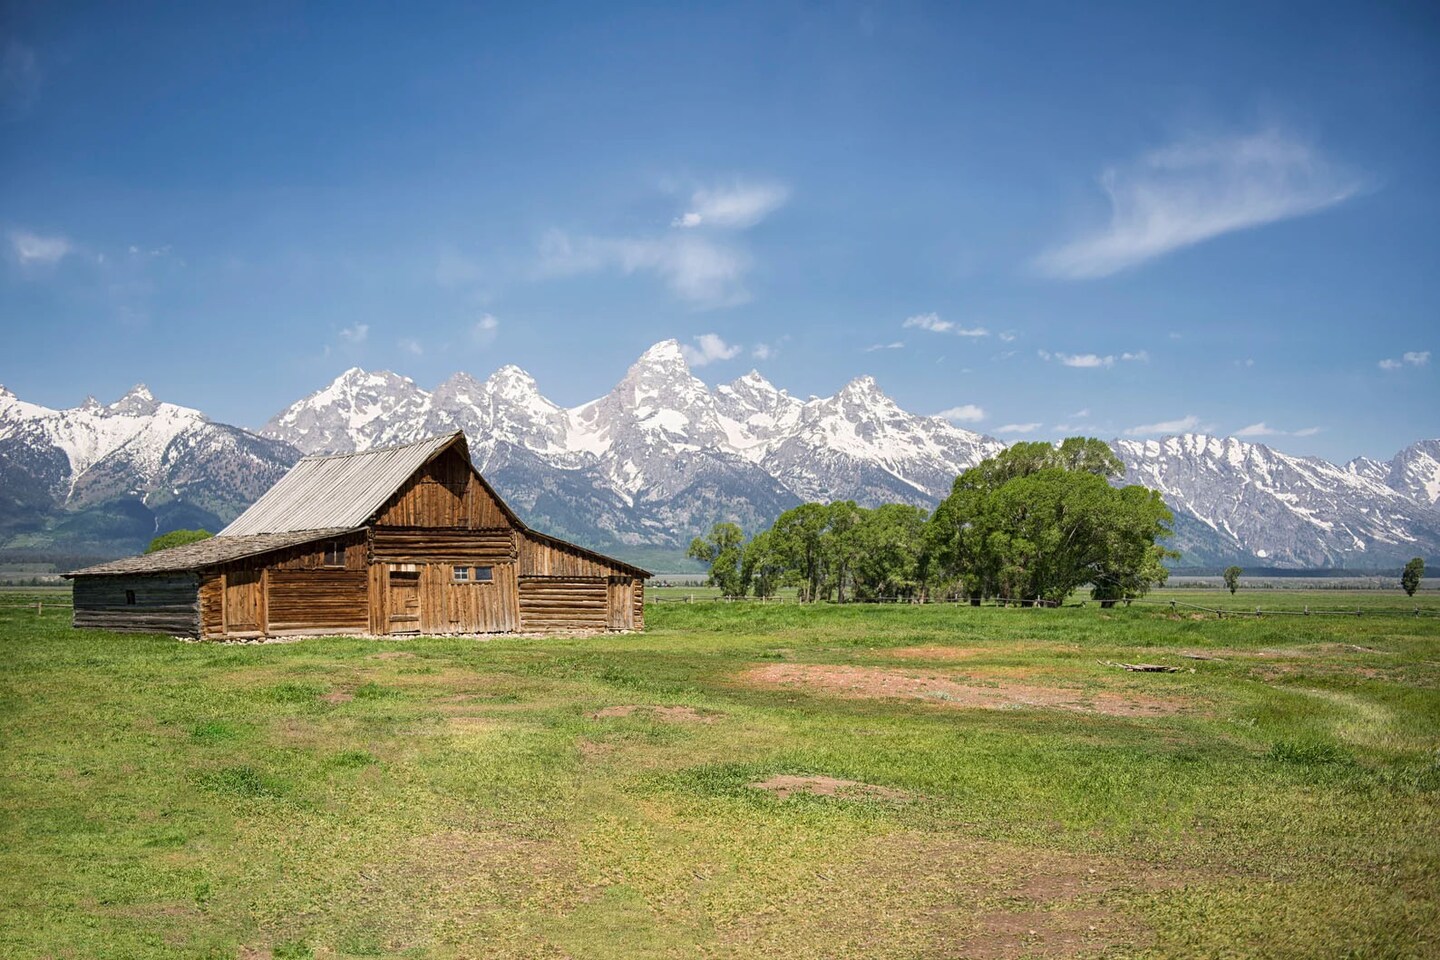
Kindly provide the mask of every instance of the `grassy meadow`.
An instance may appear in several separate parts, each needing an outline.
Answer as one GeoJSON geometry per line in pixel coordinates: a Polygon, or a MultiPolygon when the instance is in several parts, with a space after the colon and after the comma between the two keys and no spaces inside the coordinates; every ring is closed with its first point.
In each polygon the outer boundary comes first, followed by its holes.
{"type": "Polygon", "coordinates": [[[69,629],[67,610],[0,605],[0,955],[7,958],[668,957],[1433,957],[1440,953],[1440,596],[1292,591],[1248,595],[1162,593],[1185,602],[1364,610],[1364,616],[1216,617],[1165,607],[1035,609],[655,603],[646,634],[601,637],[374,640],[327,638],[269,645],[218,645],[69,629]],[[1179,666],[1176,673],[1128,673],[1120,662],[1179,666]]]}

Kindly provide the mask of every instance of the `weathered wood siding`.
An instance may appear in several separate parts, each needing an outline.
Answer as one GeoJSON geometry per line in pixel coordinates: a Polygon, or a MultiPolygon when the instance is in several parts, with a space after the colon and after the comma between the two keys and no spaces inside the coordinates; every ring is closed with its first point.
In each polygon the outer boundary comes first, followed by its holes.
{"type": "Polygon", "coordinates": [[[334,631],[367,632],[370,624],[368,605],[368,581],[366,570],[328,569],[271,569],[267,578],[268,631],[272,633],[334,631]]]}
{"type": "Polygon", "coordinates": [[[463,455],[453,449],[441,455],[417,472],[377,514],[376,523],[381,526],[484,529],[510,526],[510,522],[498,502],[484,487],[463,455]]]}
{"type": "Polygon", "coordinates": [[[96,628],[126,632],[155,632],[198,638],[200,630],[199,578],[192,572],[166,574],[77,576],[73,582],[73,626],[83,628],[96,628]],[[127,603],[127,591],[133,591],[135,603],[127,603]]]}
{"type": "Polygon", "coordinates": [[[296,570],[341,569],[352,571],[365,571],[368,561],[368,542],[366,532],[361,532],[329,540],[324,540],[264,555],[264,562],[272,569],[296,570]],[[327,562],[329,549],[332,544],[339,544],[344,548],[343,563],[333,567],[327,562]]]}
{"type": "Polygon", "coordinates": [[[485,564],[510,562],[516,558],[517,544],[515,532],[507,527],[483,529],[453,529],[378,527],[373,531],[370,550],[371,559],[377,562],[398,563],[465,562],[485,564]]]}
{"type": "Polygon", "coordinates": [[[445,621],[444,632],[465,633],[512,632],[519,628],[519,611],[518,588],[515,563],[491,564],[493,580],[485,582],[455,582],[452,575],[453,565],[439,565],[443,584],[445,621]]]}
{"type": "Polygon", "coordinates": [[[522,577],[519,582],[519,603],[521,627],[524,631],[541,632],[552,630],[606,630],[609,624],[608,609],[609,586],[605,578],[522,577]]]}
{"type": "Polygon", "coordinates": [[[223,605],[224,589],[224,579],[222,574],[214,571],[208,571],[200,576],[199,591],[201,637],[206,638],[218,638],[224,635],[223,605]]]}
{"type": "Polygon", "coordinates": [[[643,579],[637,577],[634,582],[634,599],[633,630],[644,630],[644,591],[645,583],[643,579]]]}
{"type": "Polygon", "coordinates": [[[523,536],[520,548],[520,576],[587,578],[629,574],[617,565],[602,562],[583,552],[566,546],[533,536],[523,536]]]}

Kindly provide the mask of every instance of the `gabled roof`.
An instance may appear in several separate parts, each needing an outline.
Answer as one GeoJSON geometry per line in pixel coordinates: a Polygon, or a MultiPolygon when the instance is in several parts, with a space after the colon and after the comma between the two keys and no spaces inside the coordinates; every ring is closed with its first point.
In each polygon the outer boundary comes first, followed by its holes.
{"type": "Polygon", "coordinates": [[[74,571],[64,576],[160,573],[199,569],[277,550],[355,532],[354,528],[333,528],[291,532],[215,537],[143,555],[115,560],[74,571]]]}
{"type": "Polygon", "coordinates": [[[224,537],[330,528],[351,528],[361,526],[423,465],[454,444],[467,445],[462,431],[400,446],[344,455],[306,457],[218,535],[224,537]]]}

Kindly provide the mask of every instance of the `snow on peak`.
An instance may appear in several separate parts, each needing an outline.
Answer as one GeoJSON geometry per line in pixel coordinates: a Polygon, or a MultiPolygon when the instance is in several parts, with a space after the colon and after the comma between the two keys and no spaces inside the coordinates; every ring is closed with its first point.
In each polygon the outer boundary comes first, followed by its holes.
{"type": "Polygon", "coordinates": [[[134,386],[122,397],[107,408],[111,413],[129,416],[142,416],[154,413],[159,406],[149,388],[143,382],[134,386]]]}
{"type": "Polygon", "coordinates": [[[672,338],[655,343],[645,351],[637,361],[637,365],[662,364],[667,365],[677,363],[685,365],[684,353],[680,343],[677,339],[672,338]]]}

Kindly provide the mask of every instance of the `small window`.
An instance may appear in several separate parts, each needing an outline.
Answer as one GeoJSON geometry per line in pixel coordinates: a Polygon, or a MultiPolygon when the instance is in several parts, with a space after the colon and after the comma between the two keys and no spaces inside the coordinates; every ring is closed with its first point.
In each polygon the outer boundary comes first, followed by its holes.
{"type": "Polygon", "coordinates": [[[470,578],[470,568],[457,566],[453,568],[453,580],[456,582],[468,582],[470,578]]]}
{"type": "Polygon", "coordinates": [[[473,569],[474,580],[478,582],[489,582],[493,580],[493,568],[489,566],[478,566],[473,569]]]}
{"type": "Polygon", "coordinates": [[[126,605],[136,605],[136,595],[134,590],[127,589],[125,592],[125,599],[126,605]]]}
{"type": "Polygon", "coordinates": [[[331,542],[325,547],[324,561],[324,565],[328,567],[341,567],[345,566],[345,549],[344,545],[338,542],[331,542]]]}

